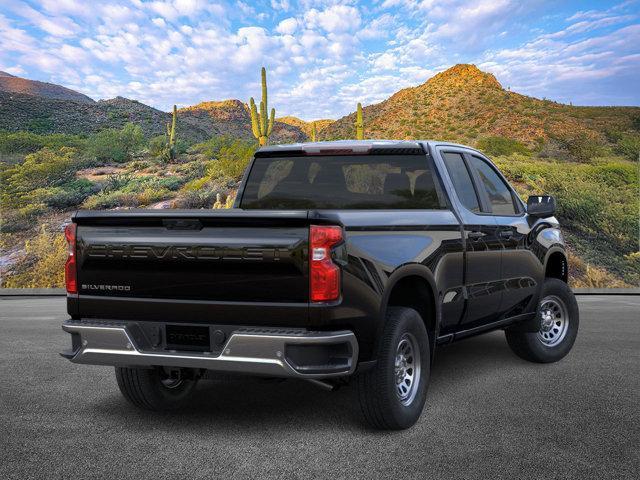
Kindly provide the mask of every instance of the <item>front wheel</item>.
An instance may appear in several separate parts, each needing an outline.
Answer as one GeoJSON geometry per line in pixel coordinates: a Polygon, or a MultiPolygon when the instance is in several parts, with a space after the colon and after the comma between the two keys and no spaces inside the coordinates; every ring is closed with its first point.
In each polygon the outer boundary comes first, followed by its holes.
{"type": "Polygon", "coordinates": [[[522,332],[508,329],[505,331],[507,342],[514,353],[525,360],[540,363],[549,363],[558,361],[567,355],[571,349],[577,336],[579,324],[579,310],[574,296],[567,284],[558,279],[548,278],[544,284],[538,310],[538,318],[540,327],[537,332],[522,332]]]}
{"type": "Polygon", "coordinates": [[[166,370],[160,367],[154,368],[136,368],[116,367],[115,372],[118,385],[121,392],[128,401],[137,407],[145,410],[160,411],[173,410],[184,406],[194,390],[197,380],[188,378],[180,371],[178,376],[169,374],[166,370]]]}
{"type": "Polygon", "coordinates": [[[391,307],[388,312],[385,327],[379,348],[376,366],[371,370],[358,375],[358,391],[361,408],[364,416],[368,423],[375,428],[387,430],[405,429],[413,425],[419,418],[425,403],[428,383],[430,375],[430,357],[429,338],[422,317],[413,309],[402,307],[391,307]]]}

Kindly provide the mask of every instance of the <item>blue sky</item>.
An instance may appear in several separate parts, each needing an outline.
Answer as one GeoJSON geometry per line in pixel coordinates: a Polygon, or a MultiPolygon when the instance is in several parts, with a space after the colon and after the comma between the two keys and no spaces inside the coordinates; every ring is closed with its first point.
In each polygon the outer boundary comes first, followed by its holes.
{"type": "Polygon", "coordinates": [[[259,95],[259,67],[267,66],[271,107],[275,105],[278,115],[295,115],[304,119],[336,118],[352,111],[359,100],[365,105],[380,102],[401,88],[420,84],[436,73],[458,63],[473,63],[495,75],[504,87],[525,94],[580,105],[640,105],[640,1],[450,0],[373,0],[369,2],[306,0],[297,3],[291,0],[230,1],[170,0],[156,1],[0,0],[0,70],[24,77],[61,84],[98,99],[125,96],[167,111],[174,102],[182,107],[203,101],[236,98],[243,100],[259,95]]]}

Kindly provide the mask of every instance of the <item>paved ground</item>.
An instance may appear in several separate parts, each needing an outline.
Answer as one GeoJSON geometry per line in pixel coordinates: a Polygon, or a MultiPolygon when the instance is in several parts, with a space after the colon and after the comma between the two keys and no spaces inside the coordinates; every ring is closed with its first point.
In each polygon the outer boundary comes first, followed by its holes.
{"type": "Polygon", "coordinates": [[[73,365],[57,355],[68,340],[58,326],[64,316],[64,299],[0,299],[0,366],[3,382],[0,392],[0,471],[3,478],[209,478],[462,478],[573,478],[638,478],[640,458],[640,297],[580,297],[581,330],[573,352],[559,364],[541,366],[527,363],[511,355],[501,332],[478,337],[438,350],[427,406],[419,423],[409,431],[385,434],[367,429],[361,422],[353,386],[327,393],[305,382],[276,383],[253,378],[201,383],[192,408],[179,414],[159,415],[136,411],[121,398],[111,368],[73,365]]]}

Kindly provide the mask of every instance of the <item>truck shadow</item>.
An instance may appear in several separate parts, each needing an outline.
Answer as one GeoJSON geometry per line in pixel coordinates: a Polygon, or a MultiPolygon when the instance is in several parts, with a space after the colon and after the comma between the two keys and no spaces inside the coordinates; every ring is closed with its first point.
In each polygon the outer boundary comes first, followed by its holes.
{"type": "MultiPolygon", "coordinates": [[[[119,418],[129,428],[179,430],[187,430],[191,433],[242,430],[306,430],[310,428],[323,430],[346,429],[362,430],[364,423],[360,414],[355,381],[332,392],[325,391],[305,381],[268,379],[237,376],[225,376],[215,379],[201,381],[192,401],[186,409],[177,412],[165,413],[146,412],[135,409],[114,393],[114,400],[96,406],[103,414],[119,418]]],[[[477,382],[483,378],[495,375],[496,370],[507,369],[515,375],[528,365],[511,353],[501,332],[498,332],[438,348],[432,372],[426,410],[440,402],[446,402],[450,395],[463,395],[469,381],[477,382]]]]}

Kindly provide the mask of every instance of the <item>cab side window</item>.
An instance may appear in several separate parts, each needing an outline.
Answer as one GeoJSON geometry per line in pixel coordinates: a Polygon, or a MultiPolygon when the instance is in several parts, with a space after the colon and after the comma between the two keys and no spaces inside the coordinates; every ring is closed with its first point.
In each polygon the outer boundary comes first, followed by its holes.
{"type": "Polygon", "coordinates": [[[494,215],[516,215],[518,211],[515,206],[514,200],[511,191],[507,185],[497,173],[487,162],[480,158],[475,156],[471,156],[471,166],[476,170],[482,186],[486,192],[494,215]]]}
{"type": "Polygon", "coordinates": [[[457,195],[462,204],[469,210],[473,212],[480,212],[480,208],[478,198],[469,172],[464,161],[462,154],[453,152],[442,152],[443,159],[455,189],[457,195]]]}

